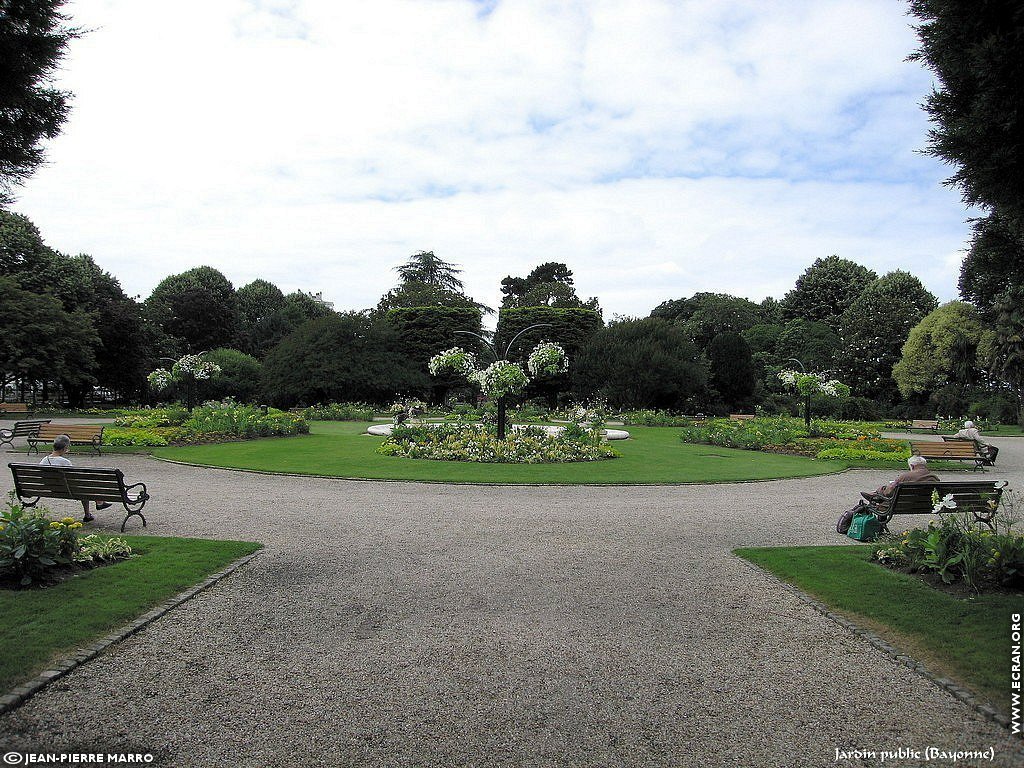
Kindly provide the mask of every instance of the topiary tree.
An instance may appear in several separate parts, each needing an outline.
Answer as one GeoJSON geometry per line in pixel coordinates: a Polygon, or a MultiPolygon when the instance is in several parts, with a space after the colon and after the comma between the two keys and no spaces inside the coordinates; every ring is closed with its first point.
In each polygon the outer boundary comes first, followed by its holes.
{"type": "MultiPolygon", "coordinates": [[[[505,439],[507,432],[507,400],[522,393],[531,380],[520,364],[499,357],[494,347],[485,341],[495,358],[494,362],[485,368],[481,367],[475,355],[457,346],[432,357],[428,367],[431,374],[452,373],[460,375],[478,386],[485,395],[496,402],[498,413],[498,439],[505,439]]],[[[533,349],[528,357],[527,368],[534,378],[557,375],[568,371],[568,359],[562,346],[549,342],[542,342],[533,349]]],[[[506,357],[511,344],[505,350],[506,357]]]]}

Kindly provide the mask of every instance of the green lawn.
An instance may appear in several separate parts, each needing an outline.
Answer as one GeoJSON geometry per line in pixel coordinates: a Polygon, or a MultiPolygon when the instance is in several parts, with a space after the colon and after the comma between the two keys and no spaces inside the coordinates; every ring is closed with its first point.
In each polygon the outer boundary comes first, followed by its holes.
{"type": "Polygon", "coordinates": [[[1017,595],[981,595],[966,599],[958,598],[932,588],[915,577],[894,572],[869,561],[872,546],[833,546],[738,549],[737,554],[803,590],[863,627],[872,629],[909,655],[922,661],[932,670],[957,681],[989,700],[992,705],[1005,712],[1009,706],[1010,614],[1024,611],[1024,597],[1017,595]]]}
{"type": "Polygon", "coordinates": [[[259,549],[262,545],[246,542],[138,536],[124,536],[140,557],[88,571],[50,588],[26,590],[0,590],[0,692],[4,692],[42,671],[50,661],[109,633],[224,567],[236,559],[259,549]]]}
{"type": "Polygon", "coordinates": [[[540,465],[494,464],[431,461],[382,456],[375,451],[384,439],[363,434],[368,424],[348,422],[312,422],[310,435],[190,447],[152,449],[155,456],[201,464],[265,471],[361,478],[478,483],[575,484],[663,484],[697,482],[721,482],[815,475],[844,470],[844,463],[699,445],[683,445],[677,428],[629,427],[633,439],[611,443],[623,457],[605,461],[540,465]]]}

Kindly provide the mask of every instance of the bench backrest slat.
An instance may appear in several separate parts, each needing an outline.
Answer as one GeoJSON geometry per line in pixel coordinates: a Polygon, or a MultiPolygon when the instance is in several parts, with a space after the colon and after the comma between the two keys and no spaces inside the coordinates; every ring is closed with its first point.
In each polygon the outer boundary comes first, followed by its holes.
{"type": "Polygon", "coordinates": [[[946,442],[924,441],[911,441],[910,445],[912,454],[928,457],[974,457],[976,453],[976,444],[972,441],[950,441],[946,442]]]}
{"type": "Polygon", "coordinates": [[[123,474],[119,469],[113,468],[81,467],[68,467],[10,463],[17,492],[21,496],[26,498],[37,497],[90,499],[104,501],[122,501],[125,492],[123,474]]]}
{"type": "Polygon", "coordinates": [[[903,483],[897,486],[893,497],[888,507],[895,514],[925,514],[933,512],[933,493],[937,493],[940,499],[951,494],[956,502],[959,510],[966,511],[987,506],[989,500],[999,501],[1003,490],[993,481],[964,481],[965,482],[913,483],[903,483]]]}
{"type": "Polygon", "coordinates": [[[101,425],[69,424],[58,424],[51,423],[40,426],[37,437],[40,441],[51,440],[62,434],[68,435],[73,441],[82,440],[91,441],[101,437],[105,426],[101,425]]]}
{"type": "Polygon", "coordinates": [[[12,429],[13,437],[36,435],[40,428],[44,425],[50,423],[49,419],[43,420],[21,420],[15,422],[12,429]]]}

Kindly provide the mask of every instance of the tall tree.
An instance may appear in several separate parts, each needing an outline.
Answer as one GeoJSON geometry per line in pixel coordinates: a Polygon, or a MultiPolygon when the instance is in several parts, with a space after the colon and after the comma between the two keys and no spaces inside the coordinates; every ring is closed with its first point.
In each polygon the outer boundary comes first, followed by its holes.
{"type": "Polygon", "coordinates": [[[727,294],[700,292],[687,299],[664,302],[652,311],[651,316],[669,320],[680,326],[701,350],[707,350],[713,338],[723,332],[740,333],[764,321],[764,312],[761,306],[744,298],[727,294]]]}
{"type": "Polygon", "coordinates": [[[524,278],[508,276],[501,281],[502,309],[509,309],[544,306],[559,308],[581,308],[601,312],[595,296],[584,302],[577,294],[574,285],[573,273],[565,263],[547,262],[536,267],[524,278]]]}
{"type": "Polygon", "coordinates": [[[897,270],[889,273],[869,284],[839,319],[841,343],[840,352],[836,356],[843,377],[855,394],[891,402],[896,399],[897,387],[892,378],[893,367],[900,359],[903,347],[911,329],[930,312],[937,307],[937,300],[916,277],[904,271],[897,270]]]}
{"type": "Polygon", "coordinates": [[[237,299],[233,286],[221,272],[209,266],[201,266],[166,278],[157,285],[145,303],[148,318],[166,334],[166,342],[160,354],[174,356],[186,352],[198,352],[224,346],[230,347],[234,343],[237,326],[237,299]]]}
{"type": "Polygon", "coordinates": [[[986,330],[975,307],[964,302],[954,301],[942,305],[923,318],[910,332],[902,351],[901,359],[893,369],[893,377],[905,398],[915,394],[932,393],[952,383],[964,390],[978,378],[977,349],[986,330]]]}
{"type": "Polygon", "coordinates": [[[383,296],[378,304],[377,311],[381,314],[393,309],[434,306],[475,308],[483,312],[491,312],[490,308],[476,302],[464,293],[464,284],[458,276],[463,270],[439,258],[431,251],[419,251],[403,264],[395,268],[400,280],[399,285],[383,296]]]}
{"type": "Polygon", "coordinates": [[[805,319],[824,323],[835,330],[838,326],[839,317],[856,300],[867,285],[878,277],[876,273],[852,261],[833,255],[824,258],[819,258],[797,279],[794,289],[787,293],[782,302],[782,312],[785,319],[805,319]]]}
{"type": "Polygon", "coordinates": [[[689,408],[705,388],[707,376],[700,354],[692,342],[678,326],[657,318],[618,320],[597,331],[579,354],[578,361],[571,369],[575,392],[584,397],[599,395],[606,397],[613,406],[623,408],[640,408],[647,407],[681,409],[689,408]]]}
{"type": "Polygon", "coordinates": [[[755,370],[749,345],[738,333],[726,332],[716,335],[711,341],[708,352],[710,364],[710,382],[728,404],[733,407],[742,405],[753,394],[755,387],[755,370]]]}
{"type": "Polygon", "coordinates": [[[911,11],[920,21],[917,30],[922,44],[911,58],[922,62],[933,71],[939,83],[923,105],[933,121],[927,151],[957,169],[946,182],[960,191],[966,203],[986,209],[988,215],[975,221],[970,249],[961,269],[960,294],[990,312],[990,320],[1001,314],[994,306],[1005,303],[1007,292],[1024,285],[1024,88],[1024,6],[1017,0],[911,0],[911,11]]]}
{"type": "Polygon", "coordinates": [[[0,4],[0,205],[10,203],[12,188],[25,180],[43,160],[42,140],[56,137],[68,114],[70,93],[52,87],[51,78],[66,52],[69,41],[79,35],[77,29],[66,26],[67,18],[60,12],[65,0],[3,0],[0,4]]]}

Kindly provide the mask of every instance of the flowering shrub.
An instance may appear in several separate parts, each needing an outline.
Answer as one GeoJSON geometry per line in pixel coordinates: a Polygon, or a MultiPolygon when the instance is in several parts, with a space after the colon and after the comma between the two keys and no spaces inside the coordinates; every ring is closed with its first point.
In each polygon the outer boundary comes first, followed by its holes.
{"type": "Polygon", "coordinates": [[[639,409],[621,413],[622,421],[627,425],[633,425],[659,427],[689,426],[693,424],[693,418],[674,414],[664,410],[648,409],[639,409]]]}
{"type": "Polygon", "coordinates": [[[527,361],[527,368],[533,377],[554,376],[568,372],[568,359],[564,350],[560,345],[550,342],[540,342],[530,354],[527,361]]]}
{"type": "Polygon", "coordinates": [[[529,464],[588,461],[616,458],[619,454],[602,442],[598,430],[584,431],[582,435],[567,432],[557,435],[550,435],[543,429],[531,427],[518,429],[506,439],[499,439],[491,429],[474,425],[458,424],[439,424],[396,427],[377,451],[382,454],[409,458],[454,461],[468,461],[488,463],[524,463],[529,464]]]}
{"type": "Polygon", "coordinates": [[[163,391],[170,387],[173,380],[171,372],[164,368],[158,368],[147,375],[147,381],[152,389],[156,391],[163,391]]]}
{"type": "Polygon", "coordinates": [[[130,428],[118,428],[107,428],[104,432],[104,441],[107,445],[116,446],[147,446],[154,447],[167,446],[169,442],[166,436],[152,429],[130,428]]]}
{"type": "Polygon", "coordinates": [[[1012,492],[1004,492],[1002,504],[992,521],[994,530],[976,529],[972,515],[958,511],[955,500],[950,495],[940,500],[935,493],[933,499],[936,512],[945,512],[938,522],[931,521],[926,529],[910,529],[896,535],[889,535],[873,552],[873,559],[888,567],[905,569],[913,573],[935,573],[946,585],[961,580],[976,592],[996,586],[1014,589],[1024,587],[1024,535],[1014,528],[1021,522],[1015,510],[1017,500],[1012,492]]]}
{"type": "Polygon", "coordinates": [[[79,546],[76,532],[83,524],[68,516],[58,521],[51,521],[40,511],[29,511],[17,504],[9,503],[7,509],[0,513],[0,580],[13,581],[22,586],[27,586],[59,567],[70,565],[79,546]]]}
{"type": "Polygon", "coordinates": [[[172,366],[170,370],[159,368],[148,375],[147,380],[152,388],[157,391],[165,390],[173,383],[183,381],[188,377],[198,380],[204,380],[221,371],[220,366],[213,362],[204,361],[199,355],[186,354],[177,360],[172,366]]]}
{"type": "Polygon", "coordinates": [[[189,413],[185,408],[178,406],[169,406],[161,408],[146,409],[139,411],[125,413],[114,419],[114,427],[149,429],[160,427],[172,427],[181,426],[189,417],[189,413]]]}

